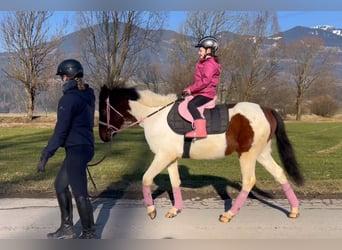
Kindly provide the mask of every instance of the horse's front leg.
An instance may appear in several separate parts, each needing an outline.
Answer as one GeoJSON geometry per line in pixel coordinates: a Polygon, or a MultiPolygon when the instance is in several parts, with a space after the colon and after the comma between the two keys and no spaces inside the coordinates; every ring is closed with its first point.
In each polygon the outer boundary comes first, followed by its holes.
{"type": "Polygon", "coordinates": [[[168,167],[168,171],[172,188],[173,196],[174,200],[173,207],[169,210],[165,216],[167,218],[171,218],[175,217],[179,213],[180,213],[183,207],[183,201],[180,186],[181,183],[179,173],[178,166],[178,162],[176,159],[175,161],[171,163],[168,167]]]}
{"type": "Polygon", "coordinates": [[[147,212],[150,218],[153,219],[156,217],[156,210],[154,204],[151,190],[151,186],[153,182],[155,176],[158,174],[172,162],[174,161],[174,157],[173,159],[169,156],[168,156],[161,154],[156,154],[151,164],[145,173],[142,180],[142,186],[144,201],[145,205],[147,209],[147,212]]]}

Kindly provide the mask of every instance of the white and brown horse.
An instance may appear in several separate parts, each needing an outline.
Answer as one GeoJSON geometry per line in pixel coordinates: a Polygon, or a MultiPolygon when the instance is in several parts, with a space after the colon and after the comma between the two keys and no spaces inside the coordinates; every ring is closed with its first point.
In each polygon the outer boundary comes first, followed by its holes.
{"type": "MultiPolygon", "coordinates": [[[[255,169],[257,161],[280,183],[290,204],[291,208],[288,215],[291,219],[299,216],[299,203],[283,169],[276,163],[271,154],[271,148],[272,136],[276,137],[279,154],[285,170],[290,178],[298,185],[303,184],[303,179],[296,160],[292,146],[287,136],[283,120],[277,112],[269,108],[262,107],[255,103],[241,102],[227,107],[229,124],[227,130],[222,133],[214,134],[208,134],[207,138],[192,141],[189,153],[190,159],[215,159],[224,157],[236,152],[238,153],[242,176],[242,189],[229,210],[220,215],[220,222],[229,222],[244,204],[249,194],[256,182],[255,169]]],[[[139,91],[133,88],[119,88],[109,89],[103,85],[99,98],[99,136],[104,141],[110,141],[115,133],[119,131],[125,120],[131,120],[134,124],[138,124],[144,128],[145,138],[150,148],[155,155],[154,159],[142,178],[142,190],[147,212],[151,219],[155,218],[156,210],[151,193],[151,186],[155,177],[163,170],[167,168],[171,183],[175,203],[165,216],[169,218],[176,216],[182,210],[183,204],[180,186],[181,182],[178,167],[178,159],[182,157],[184,152],[184,136],[173,131],[168,124],[167,117],[177,98],[175,94],[159,95],[147,90],[139,91]]]]}

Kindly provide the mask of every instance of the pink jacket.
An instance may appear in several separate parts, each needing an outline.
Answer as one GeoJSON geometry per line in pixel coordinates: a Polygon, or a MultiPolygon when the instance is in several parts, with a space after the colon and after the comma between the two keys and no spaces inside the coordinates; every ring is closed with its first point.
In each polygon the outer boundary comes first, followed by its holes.
{"type": "Polygon", "coordinates": [[[216,94],[216,87],[218,84],[221,71],[221,66],[212,56],[210,58],[198,61],[195,69],[194,76],[194,80],[192,84],[185,89],[192,95],[195,96],[200,95],[208,97],[213,99],[216,94]]]}

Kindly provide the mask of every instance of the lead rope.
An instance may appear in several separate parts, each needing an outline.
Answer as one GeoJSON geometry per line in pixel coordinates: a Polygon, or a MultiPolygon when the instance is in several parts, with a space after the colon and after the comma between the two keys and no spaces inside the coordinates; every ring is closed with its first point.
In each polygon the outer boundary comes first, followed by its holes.
{"type": "Polygon", "coordinates": [[[95,190],[96,193],[97,191],[97,189],[96,184],[93,178],[89,169],[89,167],[95,166],[101,163],[108,155],[112,148],[112,143],[114,134],[118,131],[120,130],[110,124],[110,109],[112,109],[117,113],[124,119],[124,117],[115,109],[111,106],[109,102],[109,98],[107,98],[106,101],[106,107],[107,119],[107,123],[105,124],[100,121],[99,120],[99,124],[106,125],[108,130],[108,128],[112,130],[108,148],[106,152],[100,160],[94,163],[88,164],[87,167],[86,167],[89,178],[95,190]]]}
{"type": "MultiPolygon", "coordinates": [[[[112,145],[114,134],[118,132],[117,128],[116,128],[112,126],[111,129],[114,128],[114,129],[111,133],[111,138],[109,142],[109,146],[106,152],[100,160],[94,163],[88,164],[87,167],[86,167],[89,178],[95,190],[96,193],[97,191],[97,189],[96,184],[93,178],[89,169],[89,167],[91,167],[95,166],[99,164],[107,157],[110,152],[112,148],[112,145]]],[[[95,198],[98,196],[96,195],[95,197],[91,196],[89,197],[95,198]]]]}

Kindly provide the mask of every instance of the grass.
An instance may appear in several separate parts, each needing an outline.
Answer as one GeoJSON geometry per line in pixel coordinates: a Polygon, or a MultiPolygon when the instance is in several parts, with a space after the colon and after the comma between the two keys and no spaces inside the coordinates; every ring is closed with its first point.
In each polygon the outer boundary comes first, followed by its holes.
{"type": "MultiPolygon", "coordinates": [[[[36,173],[36,166],[43,148],[53,132],[53,128],[37,128],[9,127],[0,129],[0,196],[29,196],[54,195],[53,185],[54,179],[64,155],[63,148],[59,149],[49,161],[45,173],[36,173]]],[[[289,138],[292,142],[306,182],[304,186],[295,188],[297,193],[304,196],[329,195],[342,195],[342,159],[341,155],[342,141],[342,122],[287,122],[286,126],[289,138]]],[[[109,152],[105,160],[98,165],[89,168],[97,187],[97,192],[115,192],[119,194],[126,192],[141,193],[141,177],[153,159],[153,155],[145,141],[143,132],[140,127],[133,127],[117,135],[112,145],[100,141],[95,128],[96,148],[95,156],[92,162],[96,162],[109,152]]],[[[240,189],[241,177],[237,158],[235,154],[225,159],[196,161],[187,159],[180,159],[179,163],[183,189],[211,195],[213,191],[220,195],[226,190],[231,193],[235,193],[240,189]]],[[[263,191],[276,194],[281,190],[279,184],[275,182],[272,176],[258,164],[256,169],[257,183],[257,188],[263,191]]],[[[166,169],[155,178],[157,192],[162,193],[170,188],[169,179],[166,169]]],[[[274,158],[279,162],[274,142],[274,158]]],[[[89,190],[95,193],[93,186],[89,183],[89,190]]]]}

